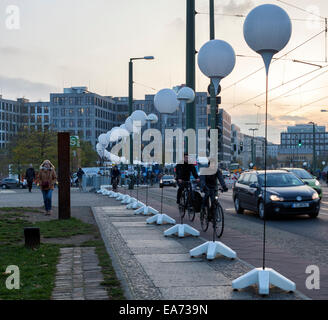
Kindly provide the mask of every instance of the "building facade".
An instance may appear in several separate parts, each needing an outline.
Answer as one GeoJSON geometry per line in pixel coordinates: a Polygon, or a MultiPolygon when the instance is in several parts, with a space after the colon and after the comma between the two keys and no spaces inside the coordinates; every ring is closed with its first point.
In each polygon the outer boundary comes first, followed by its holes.
{"type": "Polygon", "coordinates": [[[280,164],[284,166],[302,167],[304,162],[313,163],[314,153],[318,165],[321,160],[327,159],[328,155],[328,133],[326,130],[325,126],[321,126],[310,124],[299,124],[297,125],[287,127],[287,131],[281,133],[281,142],[278,151],[278,156],[280,164]]]}
{"type": "Polygon", "coordinates": [[[30,102],[28,99],[22,98],[16,100],[11,100],[5,99],[0,96],[0,148],[4,148],[9,142],[12,136],[17,134],[20,129],[33,128],[36,130],[48,130],[50,126],[50,108],[48,102],[30,102]]]}
{"type": "Polygon", "coordinates": [[[221,130],[221,134],[219,138],[219,151],[218,149],[219,157],[219,161],[223,163],[228,168],[231,162],[231,118],[230,114],[225,111],[225,110],[221,108],[219,109],[218,118],[218,126],[219,126],[221,130]]]}

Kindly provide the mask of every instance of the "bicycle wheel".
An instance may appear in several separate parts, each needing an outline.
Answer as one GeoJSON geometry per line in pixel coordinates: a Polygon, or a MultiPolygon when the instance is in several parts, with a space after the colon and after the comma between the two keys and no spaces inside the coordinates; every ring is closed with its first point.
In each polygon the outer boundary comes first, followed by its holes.
{"type": "Polygon", "coordinates": [[[200,214],[200,222],[202,231],[205,232],[207,231],[209,224],[208,216],[207,207],[206,208],[202,208],[200,214]]]}
{"type": "Polygon", "coordinates": [[[193,222],[195,218],[195,211],[193,207],[192,198],[190,193],[189,192],[188,207],[188,216],[190,221],[193,222]]]}
{"type": "Polygon", "coordinates": [[[185,191],[183,191],[180,198],[179,209],[180,214],[181,218],[184,218],[186,211],[186,195],[185,191]]]}
{"type": "Polygon", "coordinates": [[[218,203],[214,211],[213,228],[214,226],[216,236],[219,238],[222,236],[224,228],[224,214],[222,206],[218,203]]]}

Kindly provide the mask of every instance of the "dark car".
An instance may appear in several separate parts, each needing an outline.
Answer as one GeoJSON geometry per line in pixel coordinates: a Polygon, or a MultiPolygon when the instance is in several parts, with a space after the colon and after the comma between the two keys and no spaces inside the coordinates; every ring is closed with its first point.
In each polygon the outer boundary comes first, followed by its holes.
{"type": "Polygon", "coordinates": [[[0,181],[0,188],[4,189],[15,188],[24,188],[23,183],[22,183],[17,179],[9,178],[5,178],[0,181]]]}
{"type": "Polygon", "coordinates": [[[164,175],[160,180],[159,187],[160,185],[160,189],[161,188],[165,186],[172,186],[176,187],[177,186],[176,179],[175,181],[174,176],[170,175],[164,175]]]}
{"type": "Polygon", "coordinates": [[[266,218],[274,214],[306,214],[313,218],[318,216],[320,209],[320,199],[318,193],[312,188],[306,184],[294,174],[283,170],[267,170],[267,178],[266,199],[264,202],[264,171],[255,171],[243,173],[233,187],[233,199],[236,212],[241,214],[245,209],[259,213],[260,219],[264,219],[264,207],[265,205],[266,218]]]}

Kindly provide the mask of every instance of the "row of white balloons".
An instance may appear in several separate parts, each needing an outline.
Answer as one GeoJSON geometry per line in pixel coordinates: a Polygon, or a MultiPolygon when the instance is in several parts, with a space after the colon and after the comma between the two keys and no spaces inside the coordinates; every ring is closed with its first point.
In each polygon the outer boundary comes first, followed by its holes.
{"type": "MultiPolygon", "coordinates": [[[[267,72],[272,56],[286,46],[291,35],[291,23],[288,14],[282,9],[275,5],[266,4],[257,7],[251,11],[244,23],[244,38],[251,49],[262,55],[265,63],[267,72]]],[[[233,71],[236,61],[236,57],[233,49],[230,44],[222,40],[210,40],[203,45],[199,51],[198,56],[198,64],[199,68],[204,75],[210,78],[217,92],[220,81],[233,71]]],[[[166,114],[173,113],[178,109],[180,103],[182,113],[186,104],[192,102],[195,98],[195,93],[191,88],[182,87],[177,94],[173,89],[162,89],[155,95],[154,102],[155,107],[160,113],[164,114],[164,121],[166,122],[166,114]]],[[[134,121],[139,121],[143,127],[149,116],[157,116],[152,114],[147,117],[144,111],[138,110],[132,113],[120,127],[115,127],[105,134],[101,134],[98,138],[99,142],[96,147],[97,151],[100,155],[109,159],[121,160],[111,156],[111,155],[106,149],[109,143],[116,141],[121,137],[127,137],[134,129],[134,121]]]]}
{"type": "Polygon", "coordinates": [[[123,157],[119,157],[107,151],[106,149],[110,143],[115,142],[122,138],[127,138],[133,131],[138,130],[138,127],[145,125],[147,121],[154,123],[158,121],[158,117],[154,114],[150,114],[147,116],[145,112],[141,110],[136,110],[126,119],[124,124],[122,124],[118,127],[115,127],[106,133],[101,134],[98,138],[98,142],[96,146],[96,150],[100,157],[104,158],[116,163],[126,163],[128,160],[123,157]],[[136,123],[139,123],[137,128],[136,123]]]}

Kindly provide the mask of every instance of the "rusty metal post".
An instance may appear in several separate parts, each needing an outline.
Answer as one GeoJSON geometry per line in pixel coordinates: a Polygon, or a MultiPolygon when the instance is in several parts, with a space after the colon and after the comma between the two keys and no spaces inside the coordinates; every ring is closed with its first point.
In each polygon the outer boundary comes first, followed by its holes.
{"type": "Polygon", "coordinates": [[[70,197],[70,132],[59,132],[58,135],[58,183],[59,181],[58,190],[58,219],[70,219],[71,214],[70,197]]]}

